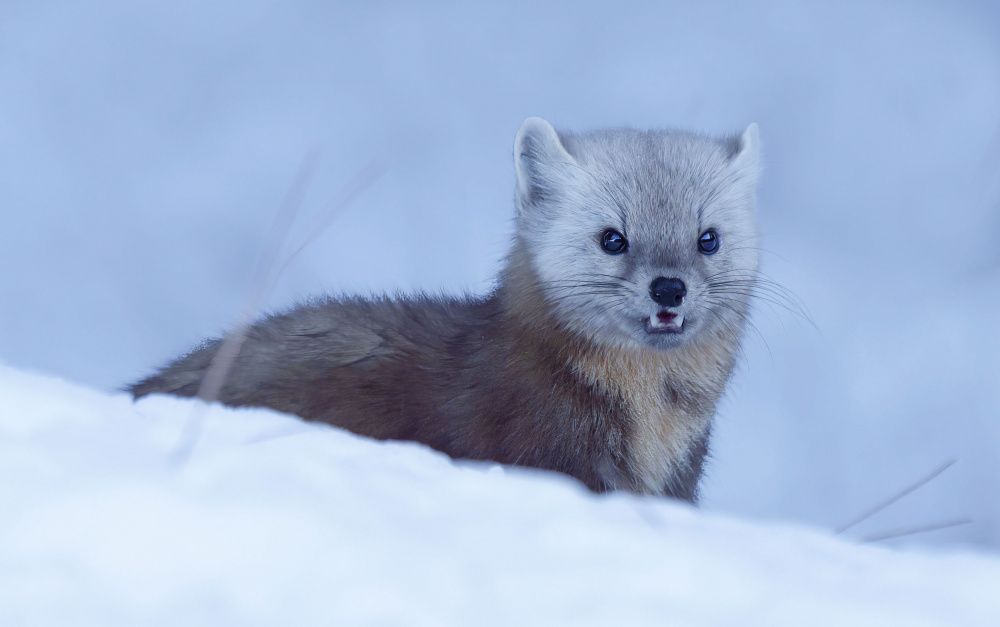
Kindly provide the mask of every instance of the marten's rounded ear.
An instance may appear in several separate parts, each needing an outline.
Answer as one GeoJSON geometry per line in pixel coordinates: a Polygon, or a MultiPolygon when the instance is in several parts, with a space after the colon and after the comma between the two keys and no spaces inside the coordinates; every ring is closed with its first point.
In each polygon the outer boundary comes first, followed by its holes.
{"type": "Polygon", "coordinates": [[[743,133],[740,140],[740,147],[739,156],[748,158],[751,157],[755,160],[759,157],[759,132],[757,123],[750,123],[743,133]]]}
{"type": "Polygon", "coordinates": [[[758,127],[756,123],[751,123],[742,134],[737,141],[738,145],[731,159],[731,163],[737,168],[745,172],[749,180],[755,182],[758,177],[760,170],[760,145],[758,127]]]}
{"type": "Polygon", "coordinates": [[[758,162],[759,158],[760,148],[758,125],[752,122],[745,130],[740,137],[738,141],[738,147],[733,157],[733,162],[749,164],[758,162]]]}
{"type": "Polygon", "coordinates": [[[573,157],[565,150],[557,133],[547,121],[537,117],[531,117],[525,120],[517,134],[514,145],[514,160],[517,182],[517,192],[520,201],[527,204],[536,204],[545,200],[558,178],[558,170],[552,166],[560,164],[575,164],[573,157]]]}

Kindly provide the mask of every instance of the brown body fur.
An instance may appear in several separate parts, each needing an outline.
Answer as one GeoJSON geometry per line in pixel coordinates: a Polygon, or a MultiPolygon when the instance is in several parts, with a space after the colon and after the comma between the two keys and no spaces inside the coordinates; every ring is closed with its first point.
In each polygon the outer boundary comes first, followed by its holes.
{"type": "MultiPolygon", "coordinates": [[[[594,491],[623,490],[695,500],[715,407],[733,367],[756,278],[754,196],[757,168],[756,125],[737,138],[714,139],[683,132],[615,130],[587,135],[559,135],[546,122],[533,117],[524,123],[514,145],[518,234],[496,291],[486,298],[329,299],[266,318],[251,327],[217,398],[227,405],[269,407],[375,438],[420,441],[453,457],[497,461],[571,474],[594,491]],[[627,249],[603,249],[602,237],[611,233],[627,241],[627,249]],[[655,285],[681,285],[669,298],[655,285]],[[700,250],[705,237],[717,242],[718,250],[700,250]]],[[[194,397],[221,343],[217,339],[128,388],[137,397],[159,392],[194,397]]]]}
{"type": "MultiPolygon", "coordinates": [[[[456,458],[488,460],[558,471],[576,477],[594,491],[625,490],[695,500],[712,412],[726,381],[733,357],[723,341],[668,351],[637,347],[600,346],[561,329],[548,311],[531,267],[515,253],[504,280],[496,293],[482,300],[443,300],[435,299],[326,301],[266,319],[251,328],[244,347],[221,392],[220,401],[231,406],[265,406],[375,438],[419,441],[456,458]]],[[[216,339],[128,389],[138,398],[155,392],[195,397],[202,377],[219,346],[216,339]]]]}

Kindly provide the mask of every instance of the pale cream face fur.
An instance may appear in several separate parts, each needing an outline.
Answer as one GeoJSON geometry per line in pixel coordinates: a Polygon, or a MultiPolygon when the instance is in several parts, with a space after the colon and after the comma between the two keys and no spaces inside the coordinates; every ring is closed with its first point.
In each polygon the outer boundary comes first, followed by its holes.
{"type": "Polygon", "coordinates": [[[517,182],[518,229],[543,295],[559,323],[583,341],[569,359],[584,378],[626,400],[634,423],[632,470],[641,482],[634,490],[657,494],[679,471],[694,443],[707,435],[716,402],[728,380],[743,331],[748,301],[758,269],[755,187],[759,169],[757,130],[753,124],[740,136],[720,140],[681,132],[608,131],[589,135],[558,135],[546,121],[533,117],[524,123],[514,144],[517,182]],[[646,322],[665,309],[650,297],[650,283],[658,277],[682,279],[688,291],[680,306],[668,310],[684,319],[682,333],[650,333],[646,322]],[[626,237],[629,246],[623,254],[610,255],[601,247],[601,235],[612,228],[626,237]],[[719,251],[705,256],[697,247],[700,235],[710,229],[719,235],[719,251]]]}
{"type": "Polygon", "coordinates": [[[752,124],[742,136],[720,140],[681,132],[618,130],[595,134],[559,136],[545,121],[532,117],[524,123],[514,144],[517,176],[518,236],[524,240],[543,290],[562,323],[570,330],[602,343],[625,344],[668,350],[722,333],[741,335],[748,296],[758,268],[755,188],[758,170],[757,127],[752,124]],[[684,320],[681,333],[651,333],[645,323],[666,309],[650,298],[650,284],[658,277],[681,279],[688,290],[681,304],[668,310],[684,320]],[[610,228],[626,237],[629,247],[619,255],[608,254],[601,246],[601,236],[610,228]],[[710,229],[719,235],[719,251],[708,256],[699,251],[699,237],[710,229]]]}

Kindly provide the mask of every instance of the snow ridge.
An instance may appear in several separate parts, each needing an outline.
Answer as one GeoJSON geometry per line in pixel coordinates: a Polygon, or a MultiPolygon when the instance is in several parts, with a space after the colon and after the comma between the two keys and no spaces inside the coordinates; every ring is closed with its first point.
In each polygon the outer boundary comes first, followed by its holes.
{"type": "Polygon", "coordinates": [[[810,528],[750,522],[703,513],[678,503],[626,495],[594,496],[568,478],[548,473],[453,461],[418,444],[377,442],[264,409],[229,409],[188,399],[155,396],[137,402],[0,365],[0,625],[354,625],[856,625],[1000,625],[1000,561],[990,556],[962,553],[902,552],[852,544],[810,528]],[[200,421],[200,438],[186,462],[174,464],[172,454],[192,420],[200,421]]]}

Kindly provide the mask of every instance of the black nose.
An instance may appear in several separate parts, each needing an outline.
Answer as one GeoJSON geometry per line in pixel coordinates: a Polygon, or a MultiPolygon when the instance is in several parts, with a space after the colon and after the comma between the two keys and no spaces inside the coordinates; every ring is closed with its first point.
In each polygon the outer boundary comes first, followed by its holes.
{"type": "Polygon", "coordinates": [[[680,306],[687,292],[685,284],[679,278],[666,278],[661,276],[652,281],[650,287],[650,296],[654,301],[662,306],[667,307],[680,306]]]}

